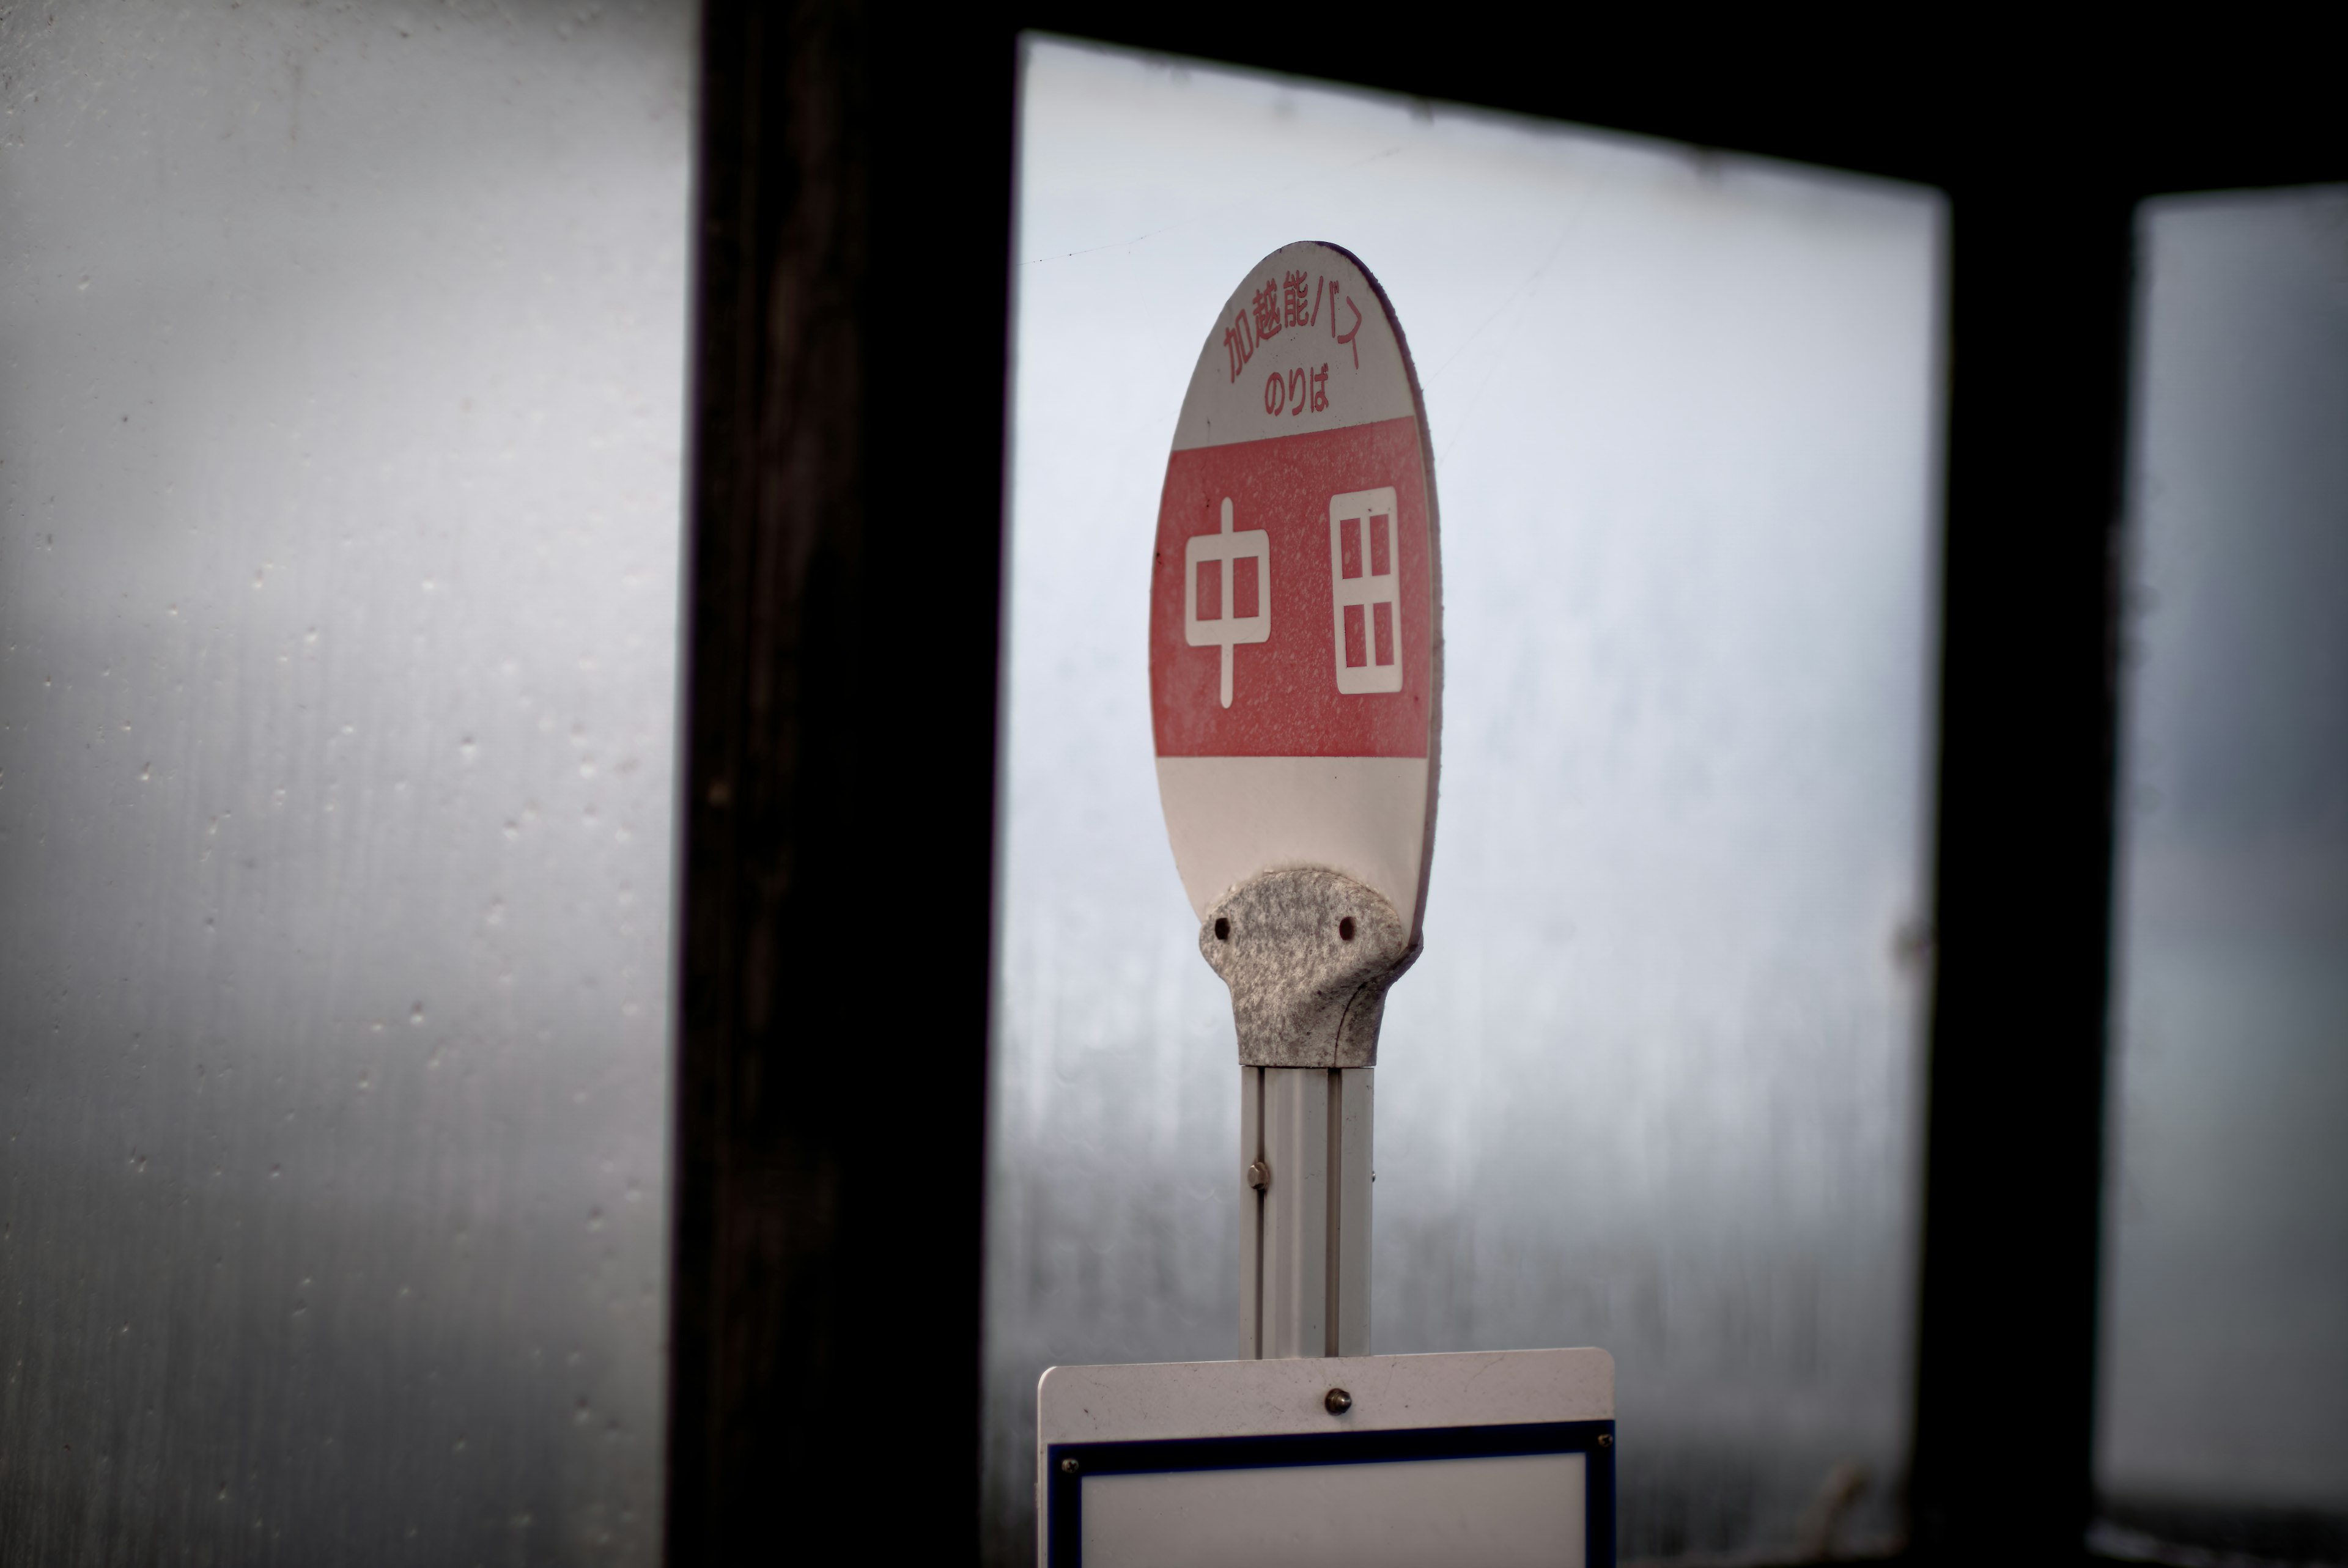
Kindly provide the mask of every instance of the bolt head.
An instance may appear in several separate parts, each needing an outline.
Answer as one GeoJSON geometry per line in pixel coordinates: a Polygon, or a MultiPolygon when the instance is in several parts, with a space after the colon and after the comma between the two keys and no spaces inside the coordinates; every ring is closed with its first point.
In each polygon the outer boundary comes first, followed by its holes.
{"type": "Polygon", "coordinates": [[[1348,1391],[1341,1388],[1331,1388],[1324,1396],[1324,1407],[1332,1415],[1343,1415],[1352,1408],[1353,1399],[1348,1391]]]}
{"type": "Polygon", "coordinates": [[[1613,1440],[1612,1434],[1601,1434],[1596,1439],[1598,1448],[1606,1449],[1611,1448],[1613,1440]]]}
{"type": "Polygon", "coordinates": [[[1245,1181],[1250,1187],[1261,1192],[1268,1188],[1271,1176],[1269,1166],[1265,1162],[1259,1160],[1249,1164],[1245,1173],[1245,1181]]]}
{"type": "Polygon", "coordinates": [[[1079,1462],[1075,1457],[1064,1457],[1060,1462],[1060,1471],[1066,1474],[1076,1474],[1079,1469],[1079,1462]]]}

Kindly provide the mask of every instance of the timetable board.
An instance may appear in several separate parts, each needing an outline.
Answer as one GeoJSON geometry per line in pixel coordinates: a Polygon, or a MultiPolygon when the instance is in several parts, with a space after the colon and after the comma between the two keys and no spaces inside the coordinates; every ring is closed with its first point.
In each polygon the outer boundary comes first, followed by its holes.
{"type": "Polygon", "coordinates": [[[1262,1568],[1373,1568],[1439,1563],[1449,1568],[1608,1568],[1613,1562],[1613,1366],[1604,1350],[1567,1349],[1055,1368],[1039,1383],[1036,1483],[1041,1568],[1179,1568],[1241,1562],[1262,1568]]]}

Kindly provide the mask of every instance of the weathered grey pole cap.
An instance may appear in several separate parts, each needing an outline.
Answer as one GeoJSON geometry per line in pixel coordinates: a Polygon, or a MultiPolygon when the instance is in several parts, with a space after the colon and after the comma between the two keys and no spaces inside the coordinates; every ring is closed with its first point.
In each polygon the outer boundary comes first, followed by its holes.
{"type": "Polygon", "coordinates": [[[1290,868],[1260,873],[1214,905],[1200,930],[1200,950],[1231,989],[1241,1064],[1258,1067],[1355,1068],[1375,1066],[1386,989],[1421,951],[1407,922],[1387,899],[1367,886],[1340,873],[1318,868],[1290,868]]]}

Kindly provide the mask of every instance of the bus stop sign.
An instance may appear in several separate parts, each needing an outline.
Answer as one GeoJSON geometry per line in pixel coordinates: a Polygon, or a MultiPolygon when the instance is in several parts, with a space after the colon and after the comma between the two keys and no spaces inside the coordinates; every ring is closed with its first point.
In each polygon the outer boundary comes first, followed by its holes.
{"type": "Polygon", "coordinates": [[[1442,652],[1437,507],[1426,421],[1405,339],[1381,289],[1355,257],[1331,243],[1301,242],[1280,249],[1248,272],[1203,343],[1179,415],[1163,488],[1152,568],[1150,671],[1156,758],[1164,812],[1180,877],[1202,926],[1229,897],[1262,874],[1298,868],[1336,873],[1380,897],[1404,953],[1417,951],[1436,807],[1442,652]]]}

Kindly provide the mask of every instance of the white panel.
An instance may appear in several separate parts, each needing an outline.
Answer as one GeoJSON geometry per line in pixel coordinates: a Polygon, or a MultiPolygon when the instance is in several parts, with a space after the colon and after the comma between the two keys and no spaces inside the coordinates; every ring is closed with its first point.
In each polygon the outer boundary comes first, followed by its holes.
{"type": "Polygon", "coordinates": [[[1406,1462],[1157,1473],[1086,1478],[1082,1483],[1082,1551],[1086,1568],[1582,1568],[1586,1550],[1585,1457],[1577,1453],[1406,1462]]]}
{"type": "Polygon", "coordinates": [[[1055,1367],[1044,1373],[1033,1394],[1041,1445],[1022,1459],[1026,1472],[1044,1444],[1612,1419],[1615,1414],[1615,1362],[1601,1348],[1572,1348],[1354,1358],[1055,1367]],[[1354,1402],[1343,1415],[1330,1413],[1323,1401],[1332,1386],[1345,1388],[1354,1402]]]}
{"type": "Polygon", "coordinates": [[[1168,831],[1180,835],[1184,825],[1197,825],[1195,837],[1177,839],[1176,853],[1196,870],[1185,887],[1196,919],[1241,881],[1261,870],[1320,866],[1343,872],[1384,895],[1406,919],[1416,906],[1429,767],[1426,758],[1358,757],[1179,757],[1155,758],[1168,831]],[[1361,845],[1403,845],[1399,853],[1374,859],[1361,853],[1361,845]]]}
{"type": "MultiPolygon", "coordinates": [[[[1352,265],[1323,251],[1315,261],[1344,279],[1349,298],[1347,323],[1354,323],[1342,357],[1346,359],[1328,406],[1317,411],[1268,407],[1262,388],[1267,373],[1292,374],[1339,353],[1329,341],[1338,331],[1333,320],[1327,333],[1290,331],[1252,343],[1245,372],[1236,371],[1223,333],[1234,323],[1228,316],[1216,321],[1182,380],[1196,378],[1197,397],[1184,400],[1171,442],[1172,450],[1187,450],[1415,415],[1408,376],[1401,353],[1383,313],[1367,306],[1370,292],[1352,265]]],[[[1289,238],[1303,241],[1318,237],[1301,233],[1289,238]]]]}

